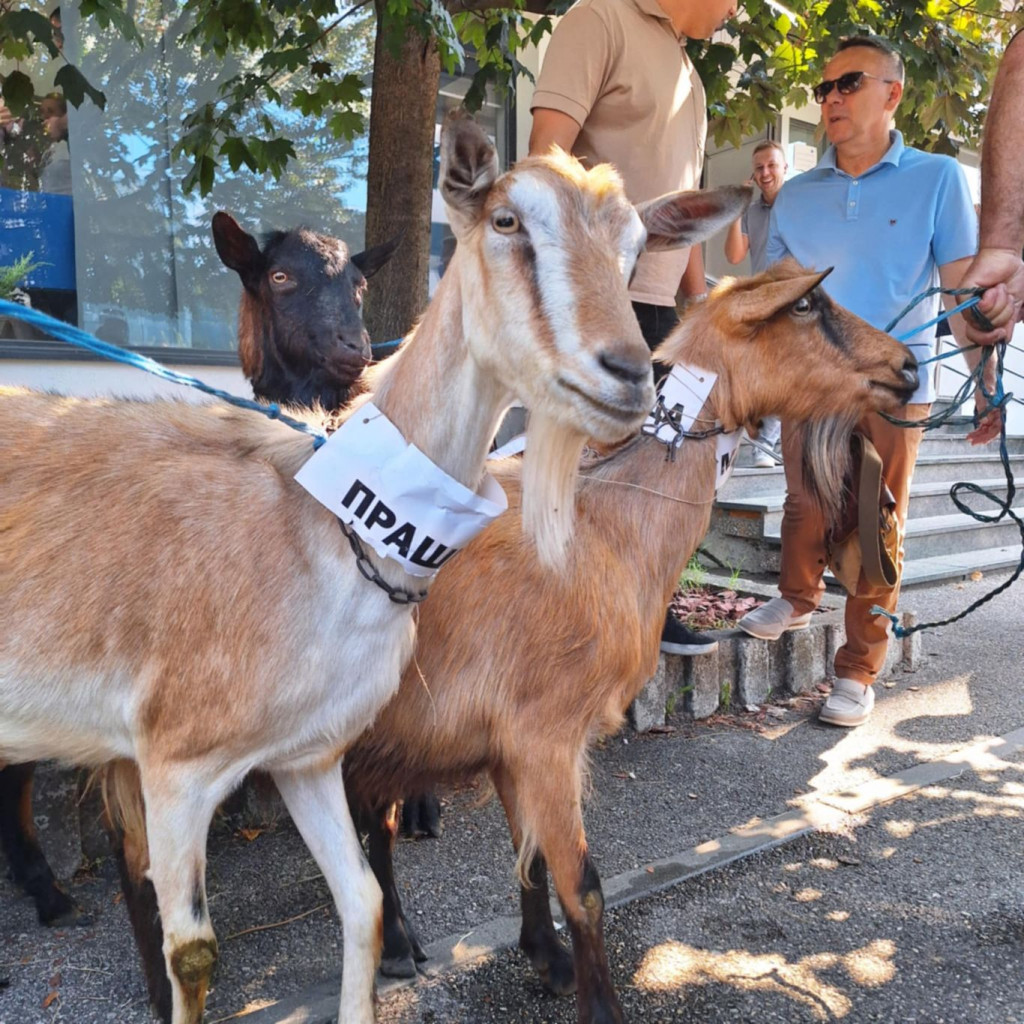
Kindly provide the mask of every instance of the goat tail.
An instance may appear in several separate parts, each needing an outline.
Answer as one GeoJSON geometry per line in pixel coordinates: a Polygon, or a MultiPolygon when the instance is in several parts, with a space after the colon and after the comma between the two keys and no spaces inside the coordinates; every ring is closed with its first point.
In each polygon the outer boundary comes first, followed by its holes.
{"type": "Polygon", "coordinates": [[[94,780],[100,787],[107,827],[121,838],[126,866],[132,879],[137,883],[143,879],[149,868],[149,855],[145,816],[145,807],[137,764],[129,760],[116,760],[105,765],[95,773],[94,780]]]}
{"type": "Polygon", "coordinates": [[[564,565],[567,549],[573,532],[577,470],[585,439],[585,435],[573,433],[556,420],[539,412],[531,413],[527,428],[527,441],[522,474],[522,515],[525,532],[533,538],[541,564],[554,568],[564,565]]]}
{"type": "Polygon", "coordinates": [[[851,463],[850,438],[859,417],[854,413],[808,422],[804,427],[804,437],[802,475],[805,493],[820,511],[828,529],[841,521],[851,463]]]}

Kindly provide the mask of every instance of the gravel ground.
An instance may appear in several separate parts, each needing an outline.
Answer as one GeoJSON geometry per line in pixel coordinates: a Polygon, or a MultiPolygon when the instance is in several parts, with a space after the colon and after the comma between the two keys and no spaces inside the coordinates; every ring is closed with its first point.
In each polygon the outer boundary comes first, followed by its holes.
{"type": "MultiPolygon", "coordinates": [[[[832,791],[946,755],[982,735],[1000,735],[1024,724],[1018,633],[1024,618],[1024,588],[1017,586],[967,621],[926,635],[924,667],[879,689],[879,703],[869,726],[846,733],[814,722],[813,701],[798,703],[754,732],[749,715],[695,724],[677,720],[674,734],[612,737],[593,758],[593,790],[586,809],[588,834],[598,869],[606,878],[702,842],[752,819],[783,813],[800,794],[832,791]]],[[[210,906],[222,953],[206,1016],[209,1023],[298,993],[340,973],[340,930],[318,871],[286,817],[249,839],[222,820],[211,831],[208,881],[210,906]],[[236,934],[259,924],[268,929],[236,934]]],[[[671,1020],[684,1007],[693,1019],[750,1020],[755,998],[790,1020],[1024,1021],[1018,1004],[1000,1017],[927,1010],[928,1002],[897,1007],[891,1015],[871,1006],[869,985],[844,1014],[818,999],[819,1018],[800,999],[760,991],[742,997],[733,1016],[711,1017],[705,1005],[740,998],[744,986],[705,975],[668,996],[640,989],[631,982],[648,946],[663,942],[654,925],[659,920],[713,921],[717,905],[723,933],[683,930],[671,940],[702,950],[760,949],[788,917],[806,909],[770,890],[781,865],[828,856],[829,844],[854,840],[818,836],[691,882],[611,915],[609,950],[633,1020],[671,1020]]],[[[103,861],[73,883],[74,896],[95,918],[92,926],[55,933],[38,927],[31,905],[0,877],[0,975],[11,983],[0,991],[0,1024],[53,1022],[142,1024],[151,1018],[111,866],[103,861]]],[[[517,913],[508,830],[495,800],[480,805],[485,787],[468,786],[445,793],[443,840],[401,844],[396,861],[407,909],[425,942],[465,930],[493,917],[517,913]]],[[[540,997],[524,963],[511,953],[477,970],[384,997],[382,1021],[573,1020],[572,1005],[540,997]],[[487,1003],[491,970],[507,979],[501,1003],[487,1003]]],[[[944,961],[917,963],[898,945],[899,977],[934,974],[936,1005],[952,1007],[953,981],[974,992],[982,982],[1000,992],[1002,964],[1022,989],[1020,934],[1013,931],[1013,913],[1021,920],[1023,900],[1019,877],[1006,882],[1006,930],[1014,942],[985,946],[992,971],[968,983],[944,961]]],[[[874,941],[893,940],[885,913],[876,911],[878,930],[837,929],[811,906],[820,929],[781,954],[791,966],[823,948],[844,957],[874,941]]],[[[988,848],[1019,841],[1020,809],[1015,818],[975,815],[937,845],[970,853],[960,861],[988,863],[988,848]]],[[[967,604],[994,583],[986,580],[906,593],[903,604],[927,620],[967,604]]],[[[929,958],[959,946],[963,936],[953,928],[922,949],[929,958]]],[[[865,877],[873,860],[861,856],[862,868],[828,877],[865,877]]],[[[799,988],[780,967],[771,967],[781,989],[799,988]]],[[[870,891],[854,924],[871,918],[870,891]]],[[[944,892],[949,878],[942,872],[929,890],[944,892]]],[[[877,817],[866,825],[865,843],[875,835],[877,817]]],[[[933,857],[919,872],[931,876],[933,857]]]]}
{"type": "MultiPolygon", "coordinates": [[[[668,891],[614,910],[608,916],[608,945],[614,980],[628,1021],[774,1022],[877,1021],[923,1024],[1021,1024],[1024,1020],[1024,868],[1020,856],[1020,829],[1024,811],[1024,757],[996,772],[965,772],[951,784],[933,787],[878,809],[840,834],[816,834],[691,880],[668,891]]],[[[519,1024],[575,1024],[574,1003],[544,994],[522,955],[507,950],[480,967],[390,995],[382,1004],[379,1024],[519,1024]]]]}

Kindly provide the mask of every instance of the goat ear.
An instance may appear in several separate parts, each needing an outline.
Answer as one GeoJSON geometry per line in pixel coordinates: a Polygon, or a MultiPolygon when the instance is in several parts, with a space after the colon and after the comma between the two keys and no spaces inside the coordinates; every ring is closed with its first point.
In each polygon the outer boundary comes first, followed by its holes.
{"type": "Polygon", "coordinates": [[[480,127],[466,114],[453,111],[447,117],[442,129],[439,183],[440,193],[446,204],[450,226],[458,239],[479,220],[485,199],[499,172],[496,150],[480,127]]]}
{"type": "Polygon", "coordinates": [[[671,193],[637,204],[636,208],[647,231],[646,252],[663,251],[693,245],[708,238],[740,216],[753,198],[753,188],[746,186],[728,186],[706,191],[671,193]]]}
{"type": "Polygon", "coordinates": [[[365,278],[369,279],[390,259],[404,238],[406,231],[405,227],[389,241],[351,256],[350,262],[358,268],[365,278]]]}
{"type": "Polygon", "coordinates": [[[226,266],[237,272],[247,287],[262,273],[263,264],[262,254],[256,239],[243,230],[234,218],[224,211],[218,211],[213,217],[212,228],[216,249],[221,260],[226,266]]]}
{"type": "Polygon", "coordinates": [[[815,289],[831,272],[833,268],[829,268],[822,272],[802,272],[782,280],[771,280],[752,288],[737,296],[739,301],[733,304],[732,310],[735,317],[740,323],[751,324],[765,321],[781,312],[815,289]]]}

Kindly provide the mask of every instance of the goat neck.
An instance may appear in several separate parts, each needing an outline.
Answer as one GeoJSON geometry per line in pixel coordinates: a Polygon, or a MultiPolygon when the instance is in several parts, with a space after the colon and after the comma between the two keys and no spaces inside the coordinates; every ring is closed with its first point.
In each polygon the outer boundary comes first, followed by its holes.
{"type": "MultiPolygon", "coordinates": [[[[717,437],[684,439],[671,461],[665,444],[643,433],[583,474],[581,492],[587,495],[577,508],[605,532],[612,529],[620,535],[607,543],[619,551],[629,551],[644,597],[642,606],[651,600],[663,605],[709,525],[717,468],[717,437]]],[[[714,389],[695,424],[695,430],[711,426],[717,415],[714,389]]]]}
{"type": "Polygon", "coordinates": [[[396,426],[408,442],[415,445],[448,474],[473,490],[481,480],[488,447],[513,396],[473,358],[468,344],[461,255],[457,249],[424,316],[393,357],[372,372],[373,401],[396,426]],[[438,407],[443,404],[447,413],[438,416],[438,407]]]}

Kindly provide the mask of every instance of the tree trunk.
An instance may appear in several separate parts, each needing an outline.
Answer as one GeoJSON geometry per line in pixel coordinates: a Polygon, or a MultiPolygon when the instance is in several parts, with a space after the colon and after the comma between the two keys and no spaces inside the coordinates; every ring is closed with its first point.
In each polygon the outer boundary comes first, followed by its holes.
{"type": "Polygon", "coordinates": [[[398,26],[402,46],[395,52],[387,44],[389,26],[382,1],[376,0],[377,30],[371,104],[367,185],[366,247],[381,244],[405,229],[404,239],[392,259],[374,276],[369,289],[365,319],[372,341],[383,342],[402,337],[427,304],[435,114],[440,81],[440,61],[435,40],[426,41],[414,27],[398,26]]]}

